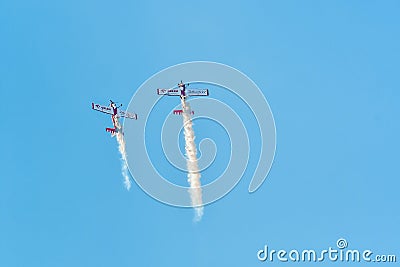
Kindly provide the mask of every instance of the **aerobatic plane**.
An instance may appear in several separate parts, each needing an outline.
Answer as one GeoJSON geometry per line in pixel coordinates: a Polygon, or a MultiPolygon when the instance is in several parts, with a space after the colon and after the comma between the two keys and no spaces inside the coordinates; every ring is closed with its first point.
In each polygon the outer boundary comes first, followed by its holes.
{"type": "Polygon", "coordinates": [[[134,119],[137,120],[137,114],[131,113],[125,112],[127,111],[118,110],[122,105],[117,106],[116,103],[111,100],[110,101],[110,105],[108,106],[103,106],[98,104],[92,103],[92,109],[98,111],[111,115],[112,120],[114,128],[106,128],[106,131],[111,133],[112,137],[113,136],[119,131],[117,123],[118,123],[117,119],[121,117],[130,119],[134,119]]]}
{"type": "MultiPolygon", "coordinates": [[[[178,88],[174,88],[168,89],[161,88],[157,89],[157,94],[159,95],[176,96],[180,96],[180,97],[184,102],[188,96],[206,96],[210,95],[208,89],[191,89],[193,88],[187,89],[190,83],[186,83],[186,84],[181,81],[182,82],[178,83],[178,88]]],[[[183,110],[175,110],[174,109],[173,114],[181,115],[183,112],[183,110]]],[[[194,114],[193,110],[192,112],[191,111],[192,115],[194,114]]]]}

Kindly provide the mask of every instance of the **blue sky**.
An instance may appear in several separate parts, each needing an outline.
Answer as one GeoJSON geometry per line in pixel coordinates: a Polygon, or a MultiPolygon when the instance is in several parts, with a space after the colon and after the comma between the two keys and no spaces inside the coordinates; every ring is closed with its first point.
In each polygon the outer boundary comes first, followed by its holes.
{"type": "MultiPolygon", "coordinates": [[[[338,238],[345,237],[351,248],[369,249],[382,254],[400,254],[398,241],[400,220],[398,204],[399,100],[400,24],[399,1],[203,1],[196,3],[180,1],[149,1],[142,3],[127,1],[1,1],[0,6],[0,92],[2,117],[0,175],[0,266],[259,266],[283,263],[258,262],[256,252],[266,244],[275,249],[322,249],[333,246],[338,238]],[[230,65],[248,75],[263,91],[274,115],[277,132],[277,147],[274,164],[266,181],[255,194],[246,192],[251,177],[245,176],[234,190],[220,201],[206,207],[202,222],[193,223],[193,210],[170,207],[153,200],[134,184],[128,193],[123,186],[117,144],[103,129],[111,124],[111,119],[90,110],[91,101],[105,103],[111,98],[127,104],[137,88],[150,76],[168,66],[194,60],[210,60],[230,65]]],[[[328,267],[342,264],[325,262],[328,267]]]]}

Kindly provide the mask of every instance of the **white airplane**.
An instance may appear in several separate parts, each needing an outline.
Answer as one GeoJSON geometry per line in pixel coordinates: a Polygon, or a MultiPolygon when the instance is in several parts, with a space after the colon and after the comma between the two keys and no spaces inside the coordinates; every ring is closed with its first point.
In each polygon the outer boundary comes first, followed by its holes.
{"type": "Polygon", "coordinates": [[[117,127],[116,123],[116,119],[122,117],[130,119],[134,119],[137,120],[137,114],[135,114],[129,113],[121,110],[117,110],[123,105],[117,106],[116,103],[111,100],[109,101],[111,102],[109,106],[103,106],[98,104],[92,103],[92,109],[98,111],[111,115],[112,120],[114,128],[106,128],[106,131],[111,133],[113,137],[116,133],[117,133],[119,129],[117,127]]]}
{"type": "MultiPolygon", "coordinates": [[[[183,100],[187,100],[185,99],[189,96],[206,96],[210,95],[208,89],[188,89],[185,87],[189,86],[189,83],[186,84],[181,81],[182,82],[178,83],[178,88],[174,88],[168,89],[161,88],[157,89],[157,93],[158,95],[179,96],[183,100]]],[[[181,115],[183,112],[183,110],[175,110],[174,109],[173,114],[181,115]]],[[[192,115],[194,114],[193,110],[192,112],[191,111],[192,115]]]]}

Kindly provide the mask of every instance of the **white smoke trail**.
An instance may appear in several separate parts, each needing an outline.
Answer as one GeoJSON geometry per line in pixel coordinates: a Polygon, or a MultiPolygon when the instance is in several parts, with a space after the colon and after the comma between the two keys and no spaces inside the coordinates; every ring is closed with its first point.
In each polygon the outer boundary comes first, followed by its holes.
{"type": "Polygon", "coordinates": [[[191,111],[190,104],[186,103],[185,99],[181,99],[183,111],[182,115],[183,115],[184,132],[185,142],[185,147],[187,159],[188,179],[190,186],[189,192],[191,197],[192,205],[195,209],[195,221],[201,220],[203,214],[202,197],[202,192],[200,179],[201,177],[198,166],[197,155],[197,151],[196,146],[194,141],[195,137],[193,126],[191,118],[191,111]]]}
{"type": "Polygon", "coordinates": [[[125,140],[123,134],[122,127],[119,122],[117,117],[116,119],[116,116],[114,119],[116,131],[115,135],[119,146],[119,151],[121,155],[121,164],[122,164],[121,168],[122,174],[124,178],[124,183],[127,190],[129,190],[131,186],[131,183],[128,172],[127,160],[127,156],[125,146],[125,140]]]}

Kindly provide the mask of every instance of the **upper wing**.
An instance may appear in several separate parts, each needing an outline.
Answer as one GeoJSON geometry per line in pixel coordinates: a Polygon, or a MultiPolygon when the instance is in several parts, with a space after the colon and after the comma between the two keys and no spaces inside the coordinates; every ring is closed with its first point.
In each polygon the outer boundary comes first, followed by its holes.
{"type": "Polygon", "coordinates": [[[113,115],[113,111],[111,107],[107,106],[103,106],[98,104],[92,103],[92,109],[98,111],[108,114],[113,115]]]}
{"type": "MultiPolygon", "coordinates": [[[[209,93],[208,89],[186,89],[186,95],[191,96],[208,96],[209,94],[209,93]]],[[[179,89],[157,89],[158,96],[159,95],[178,96],[182,95],[181,94],[181,90],[179,89]]]]}
{"type": "Polygon", "coordinates": [[[179,96],[181,94],[181,90],[179,89],[168,89],[160,88],[158,89],[157,90],[157,94],[160,95],[179,96]]]}
{"type": "Polygon", "coordinates": [[[186,89],[187,91],[186,95],[187,94],[189,96],[208,96],[209,94],[209,93],[208,89],[186,89]]]}
{"type": "Polygon", "coordinates": [[[123,111],[119,111],[118,114],[119,117],[130,118],[128,119],[133,119],[137,120],[137,114],[133,113],[131,113],[123,111]]]}

